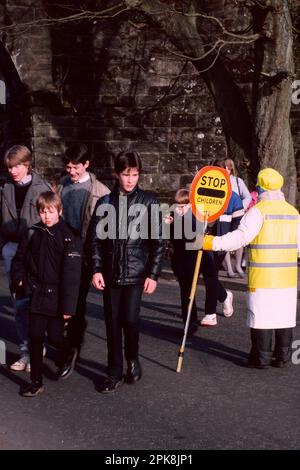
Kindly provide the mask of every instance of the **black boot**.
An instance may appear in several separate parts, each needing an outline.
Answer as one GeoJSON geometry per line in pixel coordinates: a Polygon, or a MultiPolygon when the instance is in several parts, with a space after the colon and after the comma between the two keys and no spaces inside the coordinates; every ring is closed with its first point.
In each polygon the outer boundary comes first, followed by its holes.
{"type": "Polygon", "coordinates": [[[44,390],[43,384],[41,382],[37,382],[33,381],[28,385],[21,391],[21,395],[24,397],[34,397],[43,392],[44,390]]]}
{"type": "Polygon", "coordinates": [[[291,358],[292,352],[292,348],[289,346],[284,347],[275,345],[274,357],[275,361],[271,365],[275,367],[281,368],[285,367],[287,365],[291,358]]]}
{"type": "Polygon", "coordinates": [[[108,376],[105,380],[101,387],[99,391],[102,393],[107,393],[105,394],[114,393],[119,386],[122,385],[123,381],[124,381],[123,377],[108,376]]]}
{"type": "Polygon", "coordinates": [[[125,379],[126,383],[131,384],[135,383],[136,382],[141,379],[142,375],[142,371],[141,366],[138,359],[134,360],[128,361],[128,367],[125,379]]]}
{"type": "Polygon", "coordinates": [[[65,378],[69,377],[72,373],[74,369],[76,361],[78,354],[78,349],[73,347],[67,357],[66,361],[59,367],[57,374],[57,378],[65,378]]]}
{"type": "Polygon", "coordinates": [[[252,347],[249,357],[248,364],[247,362],[247,367],[251,368],[264,369],[268,369],[271,364],[272,358],[272,354],[271,352],[263,351],[255,351],[252,347]]]}

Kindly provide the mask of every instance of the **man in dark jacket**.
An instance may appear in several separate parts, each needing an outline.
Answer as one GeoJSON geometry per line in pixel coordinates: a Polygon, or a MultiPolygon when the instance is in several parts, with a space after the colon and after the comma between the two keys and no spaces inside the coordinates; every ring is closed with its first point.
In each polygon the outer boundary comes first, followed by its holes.
{"type": "MultiPolygon", "coordinates": [[[[31,166],[32,156],[30,151],[27,147],[20,145],[15,145],[8,150],[4,157],[4,161],[9,173],[10,179],[4,186],[1,193],[0,208],[0,245],[4,262],[4,266],[10,283],[10,269],[12,260],[16,252],[19,243],[29,227],[36,223],[40,220],[36,207],[36,201],[41,192],[49,190],[50,186],[36,173],[31,170],[31,166]]],[[[25,370],[30,371],[28,344],[28,299],[18,296],[14,300],[14,306],[17,336],[19,341],[21,358],[11,365],[11,369],[17,371],[25,370]]]]}
{"type": "Polygon", "coordinates": [[[62,210],[60,196],[49,191],[41,194],[38,199],[37,206],[42,221],[30,228],[27,235],[23,237],[12,263],[12,288],[16,293],[22,289],[26,291],[30,298],[30,318],[29,327],[31,374],[31,383],[21,395],[28,397],[35,396],[43,390],[42,376],[43,360],[43,343],[46,331],[50,342],[60,350],[60,365],[59,376],[64,378],[68,376],[73,369],[76,358],[76,350],[72,351],[71,345],[64,337],[64,322],[75,315],[81,274],[82,252],[81,240],[60,217],[62,210]]]}
{"type": "Polygon", "coordinates": [[[139,155],[135,152],[122,152],[115,158],[115,171],[117,183],[111,194],[104,197],[98,202],[92,219],[89,237],[93,275],[92,281],[95,288],[103,291],[104,308],[107,336],[108,358],[108,377],[100,390],[104,393],[114,392],[123,380],[122,329],[124,333],[125,345],[125,355],[128,366],[125,381],[132,384],[141,378],[142,372],[138,357],[139,329],[139,316],[142,293],[152,294],[155,290],[160,272],[164,253],[164,243],[162,239],[161,220],[157,199],[150,193],[139,189],[138,184],[142,166],[139,155]]]}
{"type": "MultiPolygon", "coordinates": [[[[62,198],[63,210],[63,218],[72,228],[80,233],[83,244],[85,243],[86,236],[89,224],[97,202],[102,197],[110,192],[109,188],[99,181],[94,174],[88,171],[91,158],[89,150],[85,144],[73,144],[67,148],[63,157],[63,162],[68,175],[63,178],[58,188],[58,192],[62,198]]],[[[69,323],[68,328],[68,338],[72,345],[79,351],[83,342],[84,333],[86,326],[85,313],[86,315],[86,300],[90,286],[92,274],[84,256],[83,259],[82,274],[76,314],[69,323]]]]}

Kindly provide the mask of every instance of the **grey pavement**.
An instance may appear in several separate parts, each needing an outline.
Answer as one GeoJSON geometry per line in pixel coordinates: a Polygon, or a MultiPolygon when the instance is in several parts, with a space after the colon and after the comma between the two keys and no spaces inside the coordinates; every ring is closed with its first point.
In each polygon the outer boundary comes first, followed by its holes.
{"type": "MultiPolygon", "coordinates": [[[[245,324],[245,281],[224,279],[227,286],[234,289],[234,316],[228,319],[224,318],[219,307],[218,326],[211,328],[201,328],[187,344],[182,372],[176,374],[177,356],[182,334],[177,283],[166,268],[156,293],[152,296],[144,296],[141,315],[140,355],[144,373],[142,380],[135,385],[122,385],[114,395],[102,395],[97,390],[105,374],[106,346],[101,294],[90,292],[88,300],[88,327],[81,357],[72,376],[57,383],[54,379],[54,352],[49,346],[45,363],[45,392],[34,398],[24,398],[18,395],[19,387],[29,378],[26,372],[12,373],[4,366],[0,366],[0,449],[61,449],[140,450],[247,449],[300,449],[300,415],[299,410],[300,366],[291,363],[284,369],[271,368],[267,370],[248,369],[243,366],[249,347],[249,332],[245,324]]],[[[11,363],[17,356],[16,339],[8,289],[1,266],[0,277],[0,336],[7,344],[7,363],[11,363]]],[[[197,294],[200,319],[203,314],[204,291],[201,280],[197,294]]],[[[298,321],[294,340],[300,340],[300,326],[298,321]]]]}

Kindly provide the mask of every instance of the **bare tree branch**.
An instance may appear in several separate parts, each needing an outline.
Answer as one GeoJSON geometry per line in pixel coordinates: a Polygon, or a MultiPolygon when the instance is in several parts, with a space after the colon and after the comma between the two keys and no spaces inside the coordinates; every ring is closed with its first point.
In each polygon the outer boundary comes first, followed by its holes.
{"type": "Polygon", "coordinates": [[[253,39],[246,41],[227,41],[220,39],[217,40],[214,44],[214,46],[201,56],[198,57],[188,56],[170,49],[165,46],[165,47],[168,51],[169,52],[181,58],[189,60],[194,62],[196,61],[200,61],[204,59],[211,54],[217,49],[217,54],[219,55],[220,50],[225,46],[229,45],[242,44],[250,44],[258,40],[261,36],[260,34],[256,34],[258,35],[253,35],[253,39]]]}
{"type": "Polygon", "coordinates": [[[222,31],[222,33],[231,37],[240,38],[238,39],[253,40],[251,39],[257,40],[256,34],[252,35],[246,36],[243,34],[234,33],[227,30],[221,21],[221,20],[214,16],[210,15],[206,15],[201,13],[195,13],[197,12],[189,14],[187,13],[180,13],[184,16],[191,17],[199,17],[210,20],[210,21],[215,22],[219,25],[222,31]]]}
{"type": "Polygon", "coordinates": [[[124,1],[114,6],[101,11],[95,11],[83,10],[78,12],[71,15],[60,17],[52,17],[48,16],[44,18],[41,18],[27,22],[9,25],[0,27],[0,33],[8,32],[15,29],[18,29],[34,27],[42,27],[55,25],[84,20],[89,19],[93,20],[98,19],[102,19],[113,18],[121,14],[129,9],[128,6],[124,7],[124,1]]]}
{"type": "Polygon", "coordinates": [[[55,4],[58,6],[63,6],[64,9],[68,9],[74,12],[73,14],[60,17],[54,17],[48,16],[44,18],[40,18],[27,22],[2,26],[0,28],[0,32],[8,32],[16,29],[21,30],[22,33],[31,27],[42,27],[62,24],[72,22],[76,22],[88,19],[89,20],[98,20],[110,18],[113,18],[129,10],[138,10],[152,16],[167,15],[179,15],[185,17],[195,18],[200,17],[216,23],[220,27],[223,34],[238,39],[245,40],[246,45],[250,43],[247,41],[257,40],[258,36],[254,34],[246,36],[243,34],[234,33],[227,30],[221,20],[214,16],[201,13],[185,13],[174,9],[166,8],[161,4],[161,9],[149,9],[148,2],[141,0],[123,0],[118,4],[100,11],[92,11],[85,9],[78,9],[63,5],[55,4]]]}

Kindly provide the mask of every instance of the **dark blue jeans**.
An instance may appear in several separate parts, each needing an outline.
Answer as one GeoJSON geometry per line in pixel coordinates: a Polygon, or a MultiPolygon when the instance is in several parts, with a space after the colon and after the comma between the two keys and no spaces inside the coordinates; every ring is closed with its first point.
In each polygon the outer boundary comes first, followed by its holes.
{"type": "MultiPolygon", "coordinates": [[[[20,349],[21,357],[28,358],[29,354],[28,336],[29,320],[29,312],[30,302],[29,298],[15,299],[12,295],[12,299],[15,317],[16,330],[20,349]]],[[[4,246],[2,250],[2,254],[4,262],[5,269],[9,282],[11,281],[10,277],[10,273],[11,265],[13,258],[16,253],[19,244],[12,242],[7,242],[4,246]]]]}

